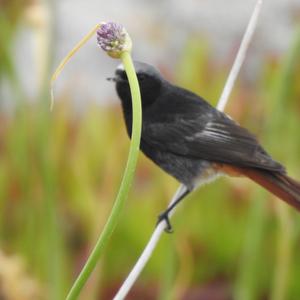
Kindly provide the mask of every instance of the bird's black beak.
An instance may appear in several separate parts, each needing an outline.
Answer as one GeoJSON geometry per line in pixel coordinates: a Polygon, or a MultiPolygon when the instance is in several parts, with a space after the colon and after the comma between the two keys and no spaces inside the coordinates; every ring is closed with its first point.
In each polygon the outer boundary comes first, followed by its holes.
{"type": "Polygon", "coordinates": [[[124,82],[128,81],[126,73],[124,70],[117,69],[115,73],[115,75],[116,76],[112,77],[105,78],[109,81],[116,82],[114,83],[120,82],[124,82]]]}

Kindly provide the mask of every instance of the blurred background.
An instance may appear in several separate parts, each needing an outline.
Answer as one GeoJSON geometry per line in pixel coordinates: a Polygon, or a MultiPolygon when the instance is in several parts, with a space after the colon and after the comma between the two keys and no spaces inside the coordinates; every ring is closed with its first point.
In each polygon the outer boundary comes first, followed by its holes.
{"type": "MultiPolygon", "coordinates": [[[[119,103],[112,83],[104,80],[112,75],[119,62],[108,58],[97,46],[94,38],[79,52],[65,69],[55,85],[55,109],[50,113],[49,80],[51,73],[65,55],[97,22],[112,20],[125,24],[134,42],[133,58],[156,65],[168,79],[201,95],[215,105],[220,95],[254,5],[256,1],[185,0],[140,1],[135,0],[87,1],[0,0],[0,300],[63,299],[85,261],[108,216],[118,189],[128,153],[129,140],[126,135],[119,103]]],[[[174,234],[164,235],[150,262],[127,299],[247,300],[256,299],[288,300],[300,298],[300,215],[248,180],[223,178],[193,193],[181,206],[173,220],[174,234]]],[[[241,124],[255,133],[268,151],[287,167],[291,176],[300,179],[300,2],[296,0],[274,0],[264,3],[256,34],[226,111],[241,124]]],[[[96,270],[82,294],[81,299],[111,299],[144,247],[154,228],[157,216],[166,206],[179,184],[141,155],[134,183],[119,224],[96,270]]]]}

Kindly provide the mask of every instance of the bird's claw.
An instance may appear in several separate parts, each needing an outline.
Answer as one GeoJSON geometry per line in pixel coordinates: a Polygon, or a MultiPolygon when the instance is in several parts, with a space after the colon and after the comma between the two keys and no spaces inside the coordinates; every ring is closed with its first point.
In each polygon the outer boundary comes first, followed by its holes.
{"type": "Polygon", "coordinates": [[[156,225],[157,225],[163,221],[165,221],[166,225],[166,228],[163,230],[167,233],[173,233],[173,229],[171,224],[170,221],[169,217],[169,213],[170,212],[166,211],[162,213],[158,216],[158,220],[156,225]]]}

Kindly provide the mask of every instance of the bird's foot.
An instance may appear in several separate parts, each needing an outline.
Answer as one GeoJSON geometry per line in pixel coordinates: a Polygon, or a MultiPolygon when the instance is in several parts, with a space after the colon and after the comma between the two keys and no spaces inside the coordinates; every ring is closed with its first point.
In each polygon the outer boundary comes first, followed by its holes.
{"type": "Polygon", "coordinates": [[[171,224],[170,222],[169,215],[169,211],[167,210],[163,212],[158,216],[158,218],[156,226],[163,221],[165,221],[167,226],[166,227],[164,230],[166,233],[173,233],[173,229],[171,224]]]}

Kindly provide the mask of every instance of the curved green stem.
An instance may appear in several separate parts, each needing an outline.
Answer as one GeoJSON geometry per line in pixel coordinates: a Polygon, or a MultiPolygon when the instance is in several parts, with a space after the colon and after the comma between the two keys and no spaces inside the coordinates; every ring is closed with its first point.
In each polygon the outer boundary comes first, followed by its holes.
{"type": "Polygon", "coordinates": [[[132,98],[133,121],[132,124],[132,134],[129,154],[126,167],[117,197],[107,222],[94,248],[81,272],[72,287],[66,299],[71,300],[77,299],[78,296],[96,265],[102,253],[105,246],[113,232],[116,226],[129,191],[133,178],[137,162],[141,133],[142,115],[140,91],[133,63],[129,52],[126,51],[122,53],[121,57],[129,82],[132,98]]]}

